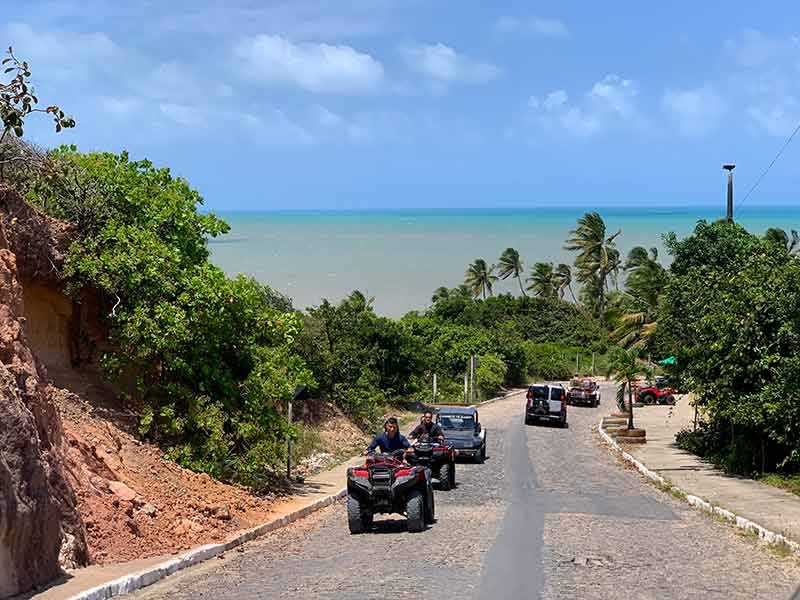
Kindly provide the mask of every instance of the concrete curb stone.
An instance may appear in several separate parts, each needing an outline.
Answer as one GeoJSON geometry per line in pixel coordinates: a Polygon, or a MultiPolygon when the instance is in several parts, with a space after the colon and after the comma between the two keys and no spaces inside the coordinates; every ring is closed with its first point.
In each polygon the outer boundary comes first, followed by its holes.
{"type": "Polygon", "coordinates": [[[624,460],[635,467],[646,477],[661,484],[668,485],[682,494],[688,504],[707,513],[714,514],[724,519],[734,526],[747,532],[757,534],[760,540],[769,544],[784,544],[790,548],[794,554],[800,555],[800,544],[768,529],[753,521],[732,512],[722,507],[713,505],[707,501],[686,491],[673,484],[622,449],[618,443],[603,430],[603,420],[602,417],[597,430],[605,442],[614,450],[619,453],[624,460]]]}

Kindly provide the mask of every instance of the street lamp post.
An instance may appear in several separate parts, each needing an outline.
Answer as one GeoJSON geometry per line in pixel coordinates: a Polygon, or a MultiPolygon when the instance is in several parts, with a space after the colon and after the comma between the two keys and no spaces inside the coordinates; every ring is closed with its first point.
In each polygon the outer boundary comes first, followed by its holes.
{"type": "Polygon", "coordinates": [[[733,222],[733,176],[732,172],[735,168],[735,164],[723,164],[723,169],[728,171],[727,192],[727,209],[726,218],[728,222],[733,222]]]}

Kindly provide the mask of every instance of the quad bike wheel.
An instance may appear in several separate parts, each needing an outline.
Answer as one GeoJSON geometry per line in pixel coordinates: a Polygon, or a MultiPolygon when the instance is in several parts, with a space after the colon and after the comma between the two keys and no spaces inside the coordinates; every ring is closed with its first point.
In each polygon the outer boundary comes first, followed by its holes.
{"type": "Polygon", "coordinates": [[[367,512],[359,499],[354,496],[348,495],[347,502],[348,522],[348,526],[351,534],[357,534],[365,532],[372,524],[373,519],[372,515],[367,512]]]}
{"type": "Polygon", "coordinates": [[[641,399],[640,399],[642,403],[646,405],[650,405],[654,404],[656,400],[655,395],[651,393],[647,393],[647,394],[642,395],[641,399]]]}
{"type": "Polygon", "coordinates": [[[662,400],[663,404],[670,405],[674,405],[676,401],[674,396],[672,394],[668,394],[668,395],[662,398],[662,400]]]}
{"type": "Polygon", "coordinates": [[[454,466],[450,463],[445,463],[440,467],[439,478],[439,486],[441,490],[445,491],[449,491],[453,486],[452,486],[454,479],[454,466]]]}
{"type": "Polygon", "coordinates": [[[406,506],[407,522],[407,527],[409,532],[420,532],[424,530],[425,524],[425,501],[422,494],[419,490],[414,490],[409,493],[406,506]]]}
{"type": "Polygon", "coordinates": [[[433,490],[431,489],[428,497],[428,501],[426,504],[425,519],[428,524],[433,524],[435,520],[435,503],[433,490]]]}

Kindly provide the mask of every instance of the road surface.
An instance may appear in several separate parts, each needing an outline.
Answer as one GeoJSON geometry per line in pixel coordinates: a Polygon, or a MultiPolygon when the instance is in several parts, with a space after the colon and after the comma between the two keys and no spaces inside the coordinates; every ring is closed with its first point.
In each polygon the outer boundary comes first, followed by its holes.
{"type": "Polygon", "coordinates": [[[715,521],[651,486],[636,472],[624,467],[602,446],[593,428],[601,415],[612,410],[613,388],[604,385],[602,408],[569,407],[569,429],[523,425],[523,399],[518,397],[482,407],[480,417],[488,431],[489,457],[484,465],[458,464],[456,490],[436,493],[437,523],[422,534],[409,534],[403,519],[393,516],[376,517],[376,532],[352,537],[348,532],[343,502],[227,555],[185,571],[131,595],[139,600],[206,598],[217,600],[258,598],[329,599],[402,598],[447,600],[525,598],[562,599],[677,599],[790,598],[800,581],[800,564],[794,559],[778,558],[732,528],[715,521]]]}

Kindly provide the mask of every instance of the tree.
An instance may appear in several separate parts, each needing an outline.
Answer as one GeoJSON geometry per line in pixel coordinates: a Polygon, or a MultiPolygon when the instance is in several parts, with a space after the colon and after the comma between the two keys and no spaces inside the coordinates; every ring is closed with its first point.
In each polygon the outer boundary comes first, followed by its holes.
{"type": "Polygon", "coordinates": [[[710,434],[707,439],[711,455],[730,471],[747,474],[767,468],[796,472],[800,466],[800,357],[797,350],[800,337],[800,261],[782,244],[751,234],[738,224],[721,221],[710,223],[700,221],[692,234],[679,241],[671,235],[666,243],[673,257],[670,280],[659,304],[659,324],[655,339],[665,354],[675,355],[682,374],[703,405],[706,425],[710,434]]]}
{"type": "Polygon", "coordinates": [[[3,144],[9,134],[19,138],[23,137],[26,117],[33,113],[43,113],[51,115],[55,123],[55,129],[57,133],[66,128],[71,128],[75,126],[75,120],[71,117],[67,117],[57,105],[51,105],[43,109],[35,108],[39,101],[29,80],[31,75],[28,63],[24,61],[20,61],[14,53],[11,46],[7,50],[7,57],[1,61],[4,67],[4,75],[11,75],[11,79],[6,83],[0,81],[0,120],[2,120],[2,134],[0,134],[0,178],[2,181],[4,164],[24,159],[20,156],[6,156],[5,150],[9,147],[3,144]]]}
{"type": "Polygon", "coordinates": [[[523,287],[521,276],[524,269],[523,264],[518,251],[513,248],[507,248],[502,254],[499,259],[498,266],[498,274],[500,278],[504,280],[511,276],[515,277],[518,281],[522,295],[527,295],[523,287]]]}
{"type": "Polygon", "coordinates": [[[484,259],[476,259],[468,268],[465,275],[465,284],[469,289],[474,298],[480,296],[485,299],[487,295],[492,296],[492,284],[498,279],[494,272],[494,266],[489,266],[484,259]]]}
{"type": "Polygon", "coordinates": [[[638,349],[632,349],[628,350],[618,349],[612,356],[610,363],[611,374],[613,378],[618,385],[617,394],[617,399],[618,405],[621,409],[626,405],[625,400],[625,393],[627,388],[628,394],[628,400],[627,404],[629,412],[628,419],[628,429],[634,429],[633,402],[633,388],[638,376],[645,372],[639,362],[639,353],[638,349]]]}
{"type": "Polygon", "coordinates": [[[431,298],[431,302],[435,304],[440,301],[448,299],[450,295],[450,290],[443,286],[441,286],[435,290],[431,298]]]}
{"type": "Polygon", "coordinates": [[[604,311],[608,277],[616,277],[620,266],[619,252],[615,246],[615,239],[621,234],[621,230],[611,235],[606,235],[606,226],[601,216],[596,211],[585,214],[578,219],[576,229],[570,232],[571,236],[567,241],[565,249],[578,252],[575,263],[578,273],[577,278],[580,283],[593,282],[596,298],[593,302],[597,315],[601,322],[605,322],[604,311]]]}
{"type": "Polygon", "coordinates": [[[533,265],[531,273],[527,280],[529,284],[527,289],[535,293],[534,295],[545,298],[552,298],[556,297],[558,288],[555,274],[552,263],[542,262],[538,262],[533,265]]]}
{"type": "Polygon", "coordinates": [[[669,280],[668,272],[658,261],[658,250],[652,247],[649,251],[642,247],[635,247],[630,252],[623,268],[627,274],[625,294],[621,298],[622,313],[614,330],[610,336],[625,348],[646,346],[656,329],[658,300],[669,280]]]}
{"type": "Polygon", "coordinates": [[[571,286],[572,278],[572,271],[570,266],[561,262],[556,268],[554,274],[554,282],[559,294],[559,297],[563,299],[564,295],[564,290],[568,289],[573,300],[573,302],[577,302],[571,286]]]}
{"type": "Polygon", "coordinates": [[[765,232],[764,237],[767,240],[781,245],[787,249],[789,253],[796,253],[800,252],[800,234],[795,230],[791,230],[791,239],[784,229],[776,227],[771,227],[765,232]]]}

